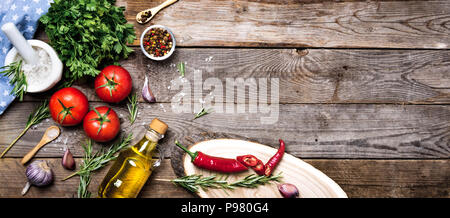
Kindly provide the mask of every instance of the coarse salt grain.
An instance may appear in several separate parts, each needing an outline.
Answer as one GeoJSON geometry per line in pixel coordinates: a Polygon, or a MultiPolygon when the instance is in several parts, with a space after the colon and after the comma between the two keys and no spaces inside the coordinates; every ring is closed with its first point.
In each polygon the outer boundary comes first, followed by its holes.
{"type": "MultiPolygon", "coordinates": [[[[50,57],[47,52],[43,49],[39,47],[33,47],[33,48],[38,56],[39,60],[37,64],[29,64],[25,62],[23,62],[22,67],[22,69],[26,77],[26,80],[28,87],[39,87],[43,84],[46,84],[46,79],[48,79],[51,73],[52,67],[52,65],[50,57]]],[[[20,55],[16,55],[15,61],[23,60],[23,59],[20,55]]]]}

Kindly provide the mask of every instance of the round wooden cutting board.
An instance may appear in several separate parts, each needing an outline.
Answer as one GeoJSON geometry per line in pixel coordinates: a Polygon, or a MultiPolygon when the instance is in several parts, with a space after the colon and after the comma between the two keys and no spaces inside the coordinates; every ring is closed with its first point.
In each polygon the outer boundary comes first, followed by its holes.
{"type": "MultiPolygon", "coordinates": [[[[282,182],[294,184],[299,189],[300,197],[307,198],[324,198],[328,197],[337,198],[347,198],[346,193],[340,188],[338,184],[321,172],[309,164],[291,155],[286,153],[274,172],[275,175],[282,172],[282,182]]],[[[259,158],[265,163],[276,153],[276,149],[257,143],[242,140],[230,139],[214,139],[200,142],[188,148],[192,151],[200,151],[206,154],[216,156],[228,158],[234,158],[239,155],[252,154],[259,158]]],[[[201,190],[196,194],[203,198],[275,198],[282,197],[277,188],[276,183],[271,183],[254,189],[248,188],[238,188],[226,191],[218,189],[208,189],[207,191],[201,190]]],[[[180,164],[172,162],[173,167],[179,174],[188,175],[197,174],[205,176],[216,175],[220,176],[223,174],[201,169],[192,164],[191,159],[188,155],[183,155],[179,158],[180,164]]],[[[236,174],[229,174],[228,181],[231,182],[242,178],[250,174],[255,174],[250,168],[248,171],[236,174]]],[[[174,148],[180,150],[182,149],[174,148]]]]}

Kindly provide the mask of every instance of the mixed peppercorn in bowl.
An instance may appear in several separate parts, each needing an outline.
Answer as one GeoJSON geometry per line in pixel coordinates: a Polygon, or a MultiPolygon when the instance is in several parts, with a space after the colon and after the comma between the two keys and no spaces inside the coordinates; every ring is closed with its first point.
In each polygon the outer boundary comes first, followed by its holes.
{"type": "Polygon", "coordinates": [[[141,36],[140,40],[140,44],[142,52],[149,58],[153,60],[164,60],[171,56],[175,49],[176,41],[173,34],[170,29],[164,26],[160,25],[153,25],[144,30],[141,36]]]}

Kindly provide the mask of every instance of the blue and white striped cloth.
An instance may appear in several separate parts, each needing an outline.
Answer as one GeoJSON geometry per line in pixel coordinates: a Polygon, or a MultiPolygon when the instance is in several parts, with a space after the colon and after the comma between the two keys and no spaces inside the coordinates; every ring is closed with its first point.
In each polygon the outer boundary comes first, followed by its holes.
{"type": "MultiPolygon", "coordinates": [[[[32,39],[36,30],[39,18],[47,12],[53,0],[1,0],[0,7],[0,26],[6,23],[10,22],[14,23],[26,39],[32,39]]],[[[9,105],[15,98],[13,95],[9,95],[13,87],[9,83],[9,78],[0,75],[0,115],[4,112],[9,105]]],[[[4,62],[6,55],[12,46],[8,39],[2,31],[0,31],[0,67],[4,66],[4,62]]]]}

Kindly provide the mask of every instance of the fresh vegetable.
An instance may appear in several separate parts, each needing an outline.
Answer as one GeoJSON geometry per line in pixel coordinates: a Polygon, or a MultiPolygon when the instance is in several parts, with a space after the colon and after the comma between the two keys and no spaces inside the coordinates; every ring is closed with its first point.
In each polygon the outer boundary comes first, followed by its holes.
{"type": "Polygon", "coordinates": [[[49,9],[47,14],[43,15],[40,20],[50,41],[51,46],[57,51],[61,60],[68,68],[65,72],[64,76],[67,81],[73,81],[87,75],[95,77],[99,74],[98,68],[104,64],[115,62],[122,58],[126,58],[133,50],[126,45],[126,43],[132,43],[136,38],[132,23],[128,24],[123,12],[126,8],[114,6],[116,0],[54,0],[49,9]]]}
{"type": "Polygon", "coordinates": [[[49,112],[48,101],[46,100],[33,111],[29,116],[26,125],[24,129],[11,143],[2,153],[0,156],[1,159],[13,146],[28,130],[30,128],[34,125],[38,124],[39,123],[43,120],[49,117],[49,112]]]}
{"type": "Polygon", "coordinates": [[[299,196],[299,192],[296,186],[292,184],[288,183],[283,183],[285,184],[278,184],[277,186],[279,191],[285,199],[286,198],[295,198],[299,196]]]}
{"type": "Polygon", "coordinates": [[[149,83],[148,78],[149,77],[145,76],[145,79],[142,91],[142,96],[144,100],[150,103],[152,103],[156,102],[156,100],[148,84],[149,83]]]}
{"type": "Polygon", "coordinates": [[[193,164],[201,168],[219,172],[230,173],[240,172],[243,171],[247,170],[247,167],[242,164],[238,161],[234,159],[224,158],[207,155],[201,152],[197,151],[193,153],[186,148],[177,141],[175,141],[175,144],[182,149],[191,157],[191,162],[192,160],[193,164]]]}
{"type": "Polygon", "coordinates": [[[54,121],[58,123],[62,126],[73,126],[78,124],[82,122],[84,117],[88,111],[89,107],[88,99],[82,92],[75,88],[68,87],[59,90],[53,94],[51,98],[49,103],[50,113],[54,121]]]}
{"type": "Polygon", "coordinates": [[[7,77],[11,78],[10,79],[9,83],[14,87],[11,91],[10,94],[15,96],[19,98],[19,101],[22,101],[28,85],[26,81],[26,77],[24,72],[22,69],[22,60],[19,61],[15,62],[14,62],[6,66],[0,67],[1,70],[0,73],[7,77]]]}
{"type": "Polygon", "coordinates": [[[205,190],[210,188],[215,189],[233,190],[238,187],[249,188],[256,188],[260,185],[264,185],[273,182],[280,182],[281,174],[274,176],[267,177],[265,176],[259,176],[252,174],[242,179],[235,182],[229,183],[225,180],[227,179],[218,178],[214,175],[212,176],[204,177],[200,175],[194,175],[186,176],[172,180],[172,184],[173,183],[186,189],[191,192],[197,193],[200,187],[205,190]]]}
{"type": "Polygon", "coordinates": [[[26,168],[26,176],[28,180],[27,184],[25,186],[22,191],[22,195],[25,195],[28,191],[32,184],[39,187],[48,185],[53,182],[53,173],[51,169],[47,164],[46,161],[38,160],[33,162],[26,168]]]}
{"type": "Polygon", "coordinates": [[[127,107],[129,112],[129,116],[130,124],[133,124],[135,121],[137,117],[138,111],[138,98],[136,93],[135,93],[128,97],[128,102],[127,107]]]}
{"type": "Polygon", "coordinates": [[[265,168],[266,170],[264,163],[260,160],[258,158],[257,163],[254,167],[250,167],[259,175],[264,175],[265,173],[265,168]]]}
{"type": "Polygon", "coordinates": [[[195,115],[194,119],[196,119],[205,115],[209,113],[209,111],[204,108],[203,108],[195,115]]]}
{"type": "Polygon", "coordinates": [[[106,106],[101,106],[95,108],[88,113],[84,118],[83,125],[84,130],[87,136],[95,141],[100,142],[106,142],[111,140],[116,137],[120,130],[120,122],[116,112],[112,109],[106,106]]]}
{"type": "Polygon", "coordinates": [[[75,163],[75,161],[72,154],[69,149],[70,148],[66,148],[66,149],[63,156],[62,161],[62,166],[66,169],[70,170],[74,170],[76,166],[75,163]]]}
{"type": "Polygon", "coordinates": [[[259,159],[252,155],[241,155],[243,156],[239,156],[235,159],[237,160],[244,165],[248,167],[253,167],[257,165],[259,159]]]}
{"type": "Polygon", "coordinates": [[[101,99],[106,102],[113,103],[117,103],[121,101],[127,97],[130,93],[132,88],[132,79],[128,71],[122,67],[113,65],[110,65],[103,69],[100,73],[95,79],[95,90],[97,95],[101,99]]]}
{"type": "Polygon", "coordinates": [[[281,160],[284,154],[285,150],[285,144],[283,140],[279,139],[280,146],[276,154],[270,158],[268,162],[265,164],[265,168],[264,175],[269,176],[271,175],[274,169],[278,164],[281,160]]]}

